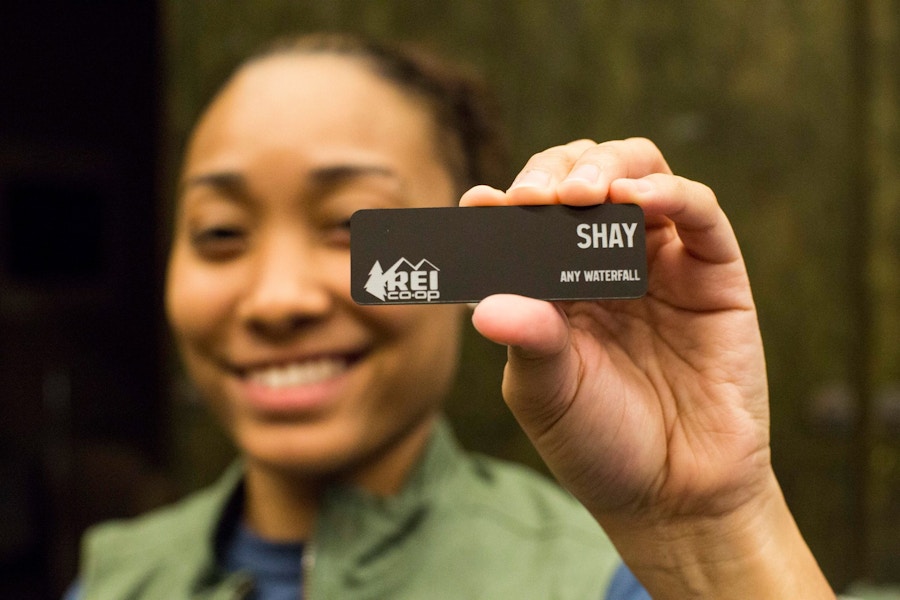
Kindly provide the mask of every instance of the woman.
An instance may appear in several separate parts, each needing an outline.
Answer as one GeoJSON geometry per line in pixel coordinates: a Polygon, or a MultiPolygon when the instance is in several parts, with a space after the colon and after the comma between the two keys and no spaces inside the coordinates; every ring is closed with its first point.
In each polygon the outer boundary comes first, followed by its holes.
{"type": "Polygon", "coordinates": [[[510,466],[461,454],[439,415],[456,367],[462,306],[360,307],[349,296],[349,216],[358,209],[453,205],[461,195],[463,205],[635,202],[647,213],[650,292],[644,300],[555,305],[502,295],[486,299],[474,311],[475,326],[488,338],[511,346],[503,395],[551,468],[610,534],[627,561],[656,597],[820,597],[827,589],[782,500],[768,461],[765,374],[758,329],[743,263],[727,221],[706,187],[673,176],[655,146],[642,140],[597,144],[583,140],[536,154],[506,193],[482,185],[496,148],[492,124],[469,80],[440,63],[346,37],[312,35],[246,62],[216,97],[194,130],[182,171],[167,282],[166,309],[189,373],[241,451],[242,459],[214,488],[135,523],[102,526],[87,537],[80,598],[223,597],[342,597],[602,598],[619,559],[601,530],[582,508],[541,479],[510,466]]]}

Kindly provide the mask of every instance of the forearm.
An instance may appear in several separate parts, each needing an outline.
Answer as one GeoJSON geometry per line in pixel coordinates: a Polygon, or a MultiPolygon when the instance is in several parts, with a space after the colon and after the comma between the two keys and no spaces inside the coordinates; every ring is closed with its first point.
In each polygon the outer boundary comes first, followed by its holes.
{"type": "Polygon", "coordinates": [[[727,515],[717,517],[687,518],[635,525],[631,519],[627,524],[615,519],[601,519],[634,574],[656,600],[674,599],[763,600],[773,599],[808,600],[833,600],[835,596],[799,531],[773,476],[771,488],[759,500],[727,515]]]}

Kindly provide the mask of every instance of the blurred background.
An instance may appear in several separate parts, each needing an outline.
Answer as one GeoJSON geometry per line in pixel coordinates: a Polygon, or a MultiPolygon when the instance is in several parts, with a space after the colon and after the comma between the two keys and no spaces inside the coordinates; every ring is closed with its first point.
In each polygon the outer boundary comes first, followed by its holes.
{"type": "MultiPolygon", "coordinates": [[[[734,224],[746,256],[759,310],[769,365],[775,466],[791,507],[833,585],[840,590],[853,581],[900,582],[900,68],[900,0],[760,0],[756,2],[659,0],[497,0],[448,2],[339,0],[224,2],[194,1],[53,3],[12,0],[0,14],[0,598],[56,599],[75,574],[79,535],[91,522],[145,511],[210,481],[234,455],[177,369],[165,328],[160,301],[167,229],[166,209],[186,135],[207,100],[240,58],[275,36],[327,28],[418,42],[473,66],[492,80],[505,109],[515,167],[536,150],[579,137],[601,140],[642,134],[656,140],[677,173],[711,185],[734,224]]],[[[543,468],[509,416],[498,394],[504,352],[469,333],[459,387],[447,409],[466,446],[543,468]]]]}

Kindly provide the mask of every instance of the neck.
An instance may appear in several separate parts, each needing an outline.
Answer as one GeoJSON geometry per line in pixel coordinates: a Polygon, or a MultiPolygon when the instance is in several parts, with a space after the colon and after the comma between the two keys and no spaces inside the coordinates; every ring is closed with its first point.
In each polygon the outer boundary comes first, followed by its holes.
{"type": "Polygon", "coordinates": [[[423,421],[365,462],[326,476],[299,474],[295,471],[261,463],[248,457],[245,484],[244,517],[248,526],[263,538],[273,541],[291,541],[311,539],[319,510],[322,491],[332,482],[348,484],[378,496],[390,496],[399,493],[422,454],[434,428],[435,417],[423,421]]]}
{"type": "Polygon", "coordinates": [[[276,470],[248,461],[245,483],[245,494],[244,517],[248,526],[263,538],[272,541],[295,541],[309,539],[318,510],[320,487],[315,481],[309,480],[291,479],[276,470]]]}

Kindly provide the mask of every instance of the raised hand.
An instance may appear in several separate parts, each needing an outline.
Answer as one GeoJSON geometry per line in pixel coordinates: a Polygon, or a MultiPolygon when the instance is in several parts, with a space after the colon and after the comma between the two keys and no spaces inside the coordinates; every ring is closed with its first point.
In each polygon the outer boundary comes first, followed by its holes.
{"type": "MultiPolygon", "coordinates": [[[[683,567],[712,575],[702,565],[723,560],[719,552],[748,551],[733,556],[745,571],[744,558],[758,559],[758,542],[775,548],[786,527],[794,533],[783,541],[796,557],[796,530],[770,466],[767,385],[762,344],[748,278],[736,237],[710,188],[672,174],[659,150],[648,140],[634,139],[599,144],[584,139],[533,155],[507,192],[479,185],[465,194],[460,205],[635,203],[644,210],[647,225],[648,293],[643,299],[553,304],[515,296],[494,296],[481,301],[472,317],[476,327],[485,337],[510,347],[503,383],[503,397],[553,472],[605,527],[635,571],[656,595],[684,594],[668,579],[683,567]],[[746,539],[750,526],[775,539],[746,539]],[[670,535],[680,539],[677,548],[660,541],[670,535]],[[658,580],[667,560],[672,572],[658,580]],[[722,545],[709,544],[709,531],[722,545]]],[[[833,597],[826,586],[807,588],[827,595],[793,597],[833,597]]],[[[690,587],[703,586],[692,577],[690,587]]]]}

